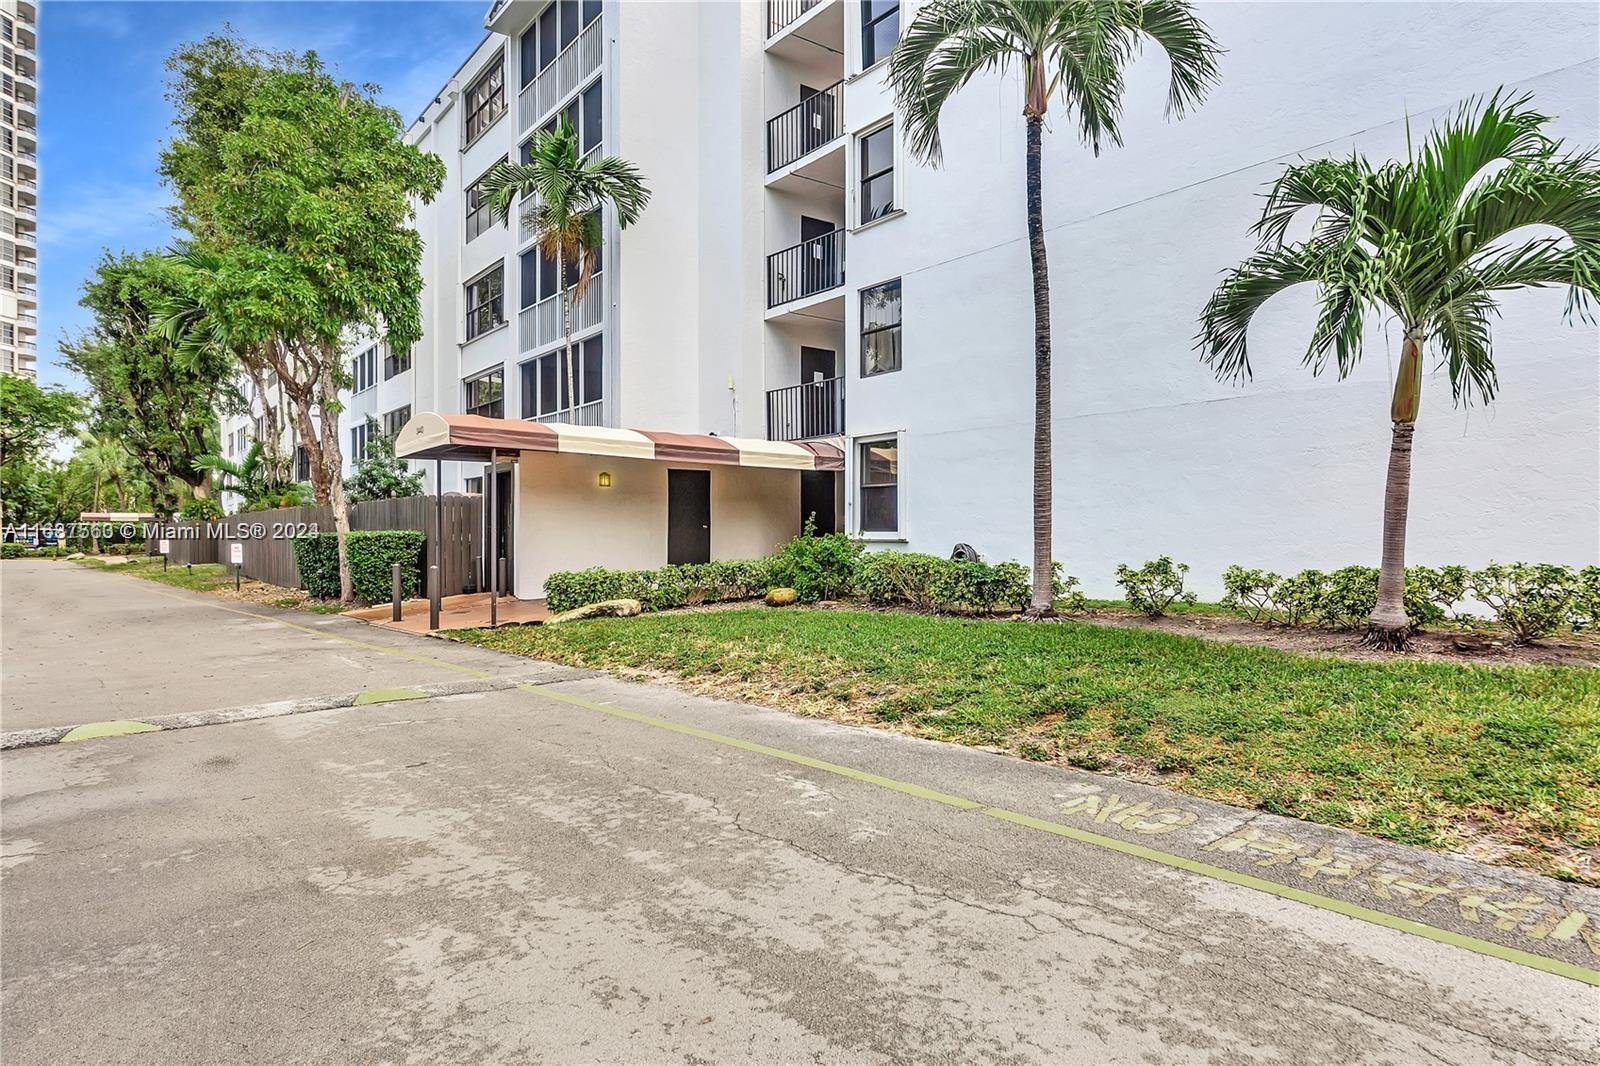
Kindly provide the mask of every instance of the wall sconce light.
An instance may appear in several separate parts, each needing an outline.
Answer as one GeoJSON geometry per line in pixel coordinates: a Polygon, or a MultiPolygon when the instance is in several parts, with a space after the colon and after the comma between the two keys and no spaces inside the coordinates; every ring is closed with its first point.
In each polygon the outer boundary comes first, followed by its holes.
{"type": "Polygon", "coordinates": [[[608,472],[600,472],[598,475],[598,486],[601,488],[609,488],[612,484],[612,475],[608,472]]]}

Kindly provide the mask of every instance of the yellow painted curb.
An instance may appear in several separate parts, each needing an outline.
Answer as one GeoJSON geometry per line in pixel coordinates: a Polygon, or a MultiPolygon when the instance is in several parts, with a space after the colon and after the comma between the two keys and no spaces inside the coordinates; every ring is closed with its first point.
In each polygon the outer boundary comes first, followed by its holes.
{"type": "Polygon", "coordinates": [[[131,720],[113,720],[81,725],[74,728],[64,735],[58,743],[68,743],[86,740],[128,735],[156,731],[160,731],[161,727],[143,722],[131,720]]]}

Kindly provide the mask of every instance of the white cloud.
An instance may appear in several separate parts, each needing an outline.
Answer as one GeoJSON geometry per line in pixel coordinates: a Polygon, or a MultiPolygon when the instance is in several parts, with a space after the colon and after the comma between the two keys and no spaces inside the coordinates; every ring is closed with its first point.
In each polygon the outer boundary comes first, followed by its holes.
{"type": "Polygon", "coordinates": [[[41,248],[54,251],[108,247],[114,250],[139,247],[164,241],[170,231],[164,212],[170,199],[153,176],[147,184],[127,183],[82,184],[63,188],[51,187],[41,199],[39,226],[41,248]]]}

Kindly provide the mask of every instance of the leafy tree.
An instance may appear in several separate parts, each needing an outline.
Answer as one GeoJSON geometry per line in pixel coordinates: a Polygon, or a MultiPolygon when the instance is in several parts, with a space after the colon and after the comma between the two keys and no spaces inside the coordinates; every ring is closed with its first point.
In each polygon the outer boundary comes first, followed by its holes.
{"type": "Polygon", "coordinates": [[[422,494],[424,478],[423,472],[412,470],[406,460],[396,457],[393,437],[382,433],[377,420],[369,416],[367,420],[368,442],[366,454],[357,463],[352,477],[345,482],[345,495],[354,503],[375,500],[410,497],[422,494]]]}
{"type": "Polygon", "coordinates": [[[83,414],[82,397],[58,388],[40,388],[33,380],[11,375],[0,375],[0,463],[35,462],[77,425],[83,414]]]}
{"type": "Polygon", "coordinates": [[[1052,100],[1056,98],[1096,156],[1104,144],[1119,145],[1125,68],[1149,41],[1165,51],[1171,66],[1166,110],[1175,117],[1200,100],[1217,78],[1218,49],[1207,28],[1185,0],[1073,0],[1019,3],[1011,0],[934,0],[920,9],[890,56],[888,76],[910,153],[937,167],[943,159],[938,123],[944,106],[956,93],[981,74],[1019,69],[1025,88],[1023,108],[1027,134],[1025,197],[1034,302],[1033,592],[1028,613],[1036,617],[1052,611],[1052,538],[1051,335],[1048,269],[1042,211],[1042,133],[1052,100]]]}
{"type": "Polygon", "coordinates": [[[243,402],[234,381],[238,365],[233,352],[225,347],[180,345],[155,326],[158,309],[173,300],[183,279],[166,254],[147,252],[136,255],[105,255],[83,287],[82,305],[94,314],[94,325],[78,338],[61,345],[67,364],[83,375],[91,387],[91,420],[97,434],[121,441],[155,486],[176,478],[194,495],[205,496],[210,492],[210,472],[197,460],[216,449],[218,412],[237,411],[243,402]]]}
{"type": "Polygon", "coordinates": [[[444,180],[441,160],[405,142],[399,113],[376,102],[376,88],[340,81],[326,72],[316,54],[270,53],[248,47],[233,36],[213,36],[174,52],[168,64],[179,134],[162,154],[162,172],[179,194],[175,216],[195,238],[177,259],[186,275],[184,294],[163,315],[167,333],[192,346],[233,349],[248,369],[277,375],[309,462],[313,492],[335,513],[343,599],[354,597],[345,538],[350,529],[338,428],[338,388],[349,383],[343,341],[362,329],[385,337],[394,348],[407,349],[420,338],[421,238],[410,225],[414,200],[430,201],[444,180]]]}
{"type": "Polygon", "coordinates": [[[554,129],[537,132],[530,147],[530,161],[521,164],[499,163],[482,181],[483,191],[494,213],[507,222],[516,197],[533,197],[533,203],[524,216],[543,254],[554,261],[561,282],[564,341],[563,356],[570,418],[575,418],[577,394],[572,354],[572,307],[587,291],[603,242],[603,211],[610,206],[621,230],[635,223],[647,205],[651,194],[636,166],[612,155],[588,160],[581,155],[578,134],[570,121],[563,117],[554,129]]]}
{"type": "Polygon", "coordinates": [[[1498,385],[1491,344],[1491,321],[1499,315],[1495,294],[1524,287],[1564,286],[1570,290],[1566,312],[1588,318],[1588,299],[1600,291],[1600,167],[1595,149],[1570,154],[1542,131],[1549,119],[1532,108],[1529,97],[1496,95],[1486,101],[1473,99],[1438,126],[1407,159],[1375,166],[1359,154],[1345,160],[1322,159],[1288,166],[1272,187],[1256,227],[1260,249],[1226,276],[1204,309],[1199,347],[1220,378],[1246,381],[1251,373],[1246,337],[1252,316],[1271,296],[1306,282],[1318,287],[1319,315],[1303,363],[1318,375],[1332,362],[1341,380],[1360,363],[1364,327],[1369,319],[1395,317],[1405,335],[1390,406],[1392,429],[1384,508],[1379,593],[1365,640],[1376,647],[1405,647],[1412,627],[1405,608],[1405,549],[1414,429],[1419,409],[1424,352],[1431,347],[1447,372],[1456,404],[1493,401],[1498,385]],[[1285,241],[1290,222],[1308,206],[1318,210],[1314,230],[1303,242],[1285,241]],[[1532,225],[1555,227],[1561,234],[1518,232],[1532,225]]]}
{"type": "Polygon", "coordinates": [[[245,512],[303,505],[310,495],[306,487],[286,477],[268,458],[265,443],[257,439],[238,462],[214,454],[201,457],[200,464],[221,476],[220,492],[234,493],[242,498],[240,510],[245,512]]]}

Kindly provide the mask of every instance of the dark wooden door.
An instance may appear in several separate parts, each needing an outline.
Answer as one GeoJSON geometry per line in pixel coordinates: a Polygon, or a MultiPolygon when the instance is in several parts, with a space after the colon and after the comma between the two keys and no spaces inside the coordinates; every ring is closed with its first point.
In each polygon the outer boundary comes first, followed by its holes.
{"type": "Polygon", "coordinates": [[[667,563],[704,563],[710,561],[710,472],[702,470],[668,470],[668,536],[667,563]]]}
{"type": "Polygon", "coordinates": [[[505,560],[505,578],[499,587],[502,594],[509,594],[514,585],[514,523],[515,507],[512,471],[504,470],[497,474],[496,497],[498,545],[497,556],[505,560]]]}
{"type": "Polygon", "coordinates": [[[833,350],[807,346],[801,346],[801,384],[805,387],[798,391],[801,438],[821,437],[837,430],[831,426],[831,389],[824,383],[835,376],[836,355],[833,350]]]}
{"type": "Polygon", "coordinates": [[[801,216],[801,232],[803,263],[803,290],[801,295],[809,295],[831,287],[834,268],[835,249],[838,243],[837,238],[824,239],[838,228],[832,221],[806,216],[801,216]]]}
{"type": "Polygon", "coordinates": [[[801,476],[801,527],[803,531],[807,519],[813,520],[813,532],[817,535],[827,535],[837,531],[836,501],[836,483],[837,473],[829,471],[802,471],[801,476]]]}

